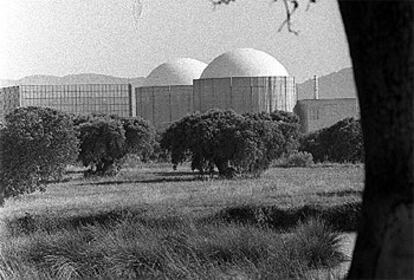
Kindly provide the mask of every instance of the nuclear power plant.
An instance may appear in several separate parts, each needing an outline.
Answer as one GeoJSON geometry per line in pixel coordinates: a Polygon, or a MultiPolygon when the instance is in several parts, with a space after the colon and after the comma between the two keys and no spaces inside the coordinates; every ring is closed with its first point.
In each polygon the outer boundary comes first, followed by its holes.
{"type": "Polygon", "coordinates": [[[281,110],[295,113],[299,115],[303,132],[310,132],[330,125],[346,117],[359,117],[359,110],[356,98],[340,99],[319,99],[317,77],[314,78],[314,99],[298,100],[295,79],[277,59],[263,51],[247,48],[242,48],[223,53],[212,60],[208,65],[200,61],[189,58],[181,58],[161,64],[150,72],[142,86],[134,88],[129,84],[61,85],[19,85],[11,87],[0,88],[0,123],[4,120],[5,115],[20,106],[43,106],[77,114],[97,113],[116,114],[122,116],[139,116],[147,120],[160,130],[164,129],[186,115],[197,111],[204,112],[210,109],[231,109],[238,113],[281,110]]]}
{"type": "Polygon", "coordinates": [[[203,112],[212,108],[225,109],[231,109],[238,113],[282,110],[292,112],[297,100],[295,80],[294,77],[290,77],[287,71],[283,65],[273,57],[264,52],[252,49],[236,49],[236,50],[224,53],[213,60],[204,70],[199,79],[194,80],[193,91],[194,95],[193,110],[203,112]]]}
{"type": "Polygon", "coordinates": [[[136,105],[134,115],[140,116],[145,119],[151,122],[155,127],[160,129],[165,128],[175,121],[194,111],[193,84],[193,80],[198,79],[207,65],[200,61],[188,58],[181,58],[176,60],[162,64],[155,68],[146,78],[143,86],[135,89],[135,101],[136,105]]]}

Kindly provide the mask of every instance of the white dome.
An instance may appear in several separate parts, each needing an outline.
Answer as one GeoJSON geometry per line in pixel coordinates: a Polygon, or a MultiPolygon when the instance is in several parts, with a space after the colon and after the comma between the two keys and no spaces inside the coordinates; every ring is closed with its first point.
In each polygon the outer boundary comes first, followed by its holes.
{"type": "Polygon", "coordinates": [[[288,72],[282,64],[272,56],[264,52],[249,48],[240,48],[223,54],[215,58],[205,69],[201,75],[201,79],[214,78],[239,77],[250,77],[273,76],[289,76],[288,72]]]}
{"type": "Polygon", "coordinates": [[[206,68],[207,64],[197,60],[188,58],[180,58],[173,61],[162,64],[157,67],[149,74],[145,80],[144,87],[155,86],[183,85],[193,85],[193,79],[198,79],[205,68],[206,68]]]}

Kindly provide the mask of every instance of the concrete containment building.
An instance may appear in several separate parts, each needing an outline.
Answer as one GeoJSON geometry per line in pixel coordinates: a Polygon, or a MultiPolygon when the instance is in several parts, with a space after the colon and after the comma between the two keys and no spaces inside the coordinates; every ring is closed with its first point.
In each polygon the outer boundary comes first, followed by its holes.
{"type": "Polygon", "coordinates": [[[143,87],[135,88],[136,111],[136,115],[148,120],[158,129],[166,128],[172,123],[189,113],[193,112],[193,80],[198,79],[205,68],[208,65],[198,60],[187,58],[182,58],[162,64],[155,68],[147,77],[143,87]]]}
{"type": "Polygon", "coordinates": [[[297,100],[295,78],[290,76],[284,66],[272,56],[264,52],[249,48],[243,48],[227,52],[214,59],[206,68],[201,75],[200,79],[194,81],[194,111],[198,111],[203,112],[213,108],[224,109],[231,109],[239,113],[281,110],[292,112],[297,100]]]}

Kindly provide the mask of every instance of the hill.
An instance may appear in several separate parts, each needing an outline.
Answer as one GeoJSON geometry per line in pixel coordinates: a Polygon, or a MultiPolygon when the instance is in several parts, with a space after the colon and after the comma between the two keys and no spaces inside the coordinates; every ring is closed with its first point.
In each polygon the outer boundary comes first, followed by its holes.
{"type": "Polygon", "coordinates": [[[133,78],[123,78],[100,74],[88,73],[84,73],[80,74],[76,74],[68,75],[62,77],[50,75],[35,75],[27,76],[17,80],[0,80],[0,86],[21,85],[43,85],[76,84],[120,84],[131,83],[133,87],[137,87],[142,85],[145,78],[141,77],[133,78]]]}
{"type": "MultiPolygon", "coordinates": [[[[324,76],[319,76],[319,98],[323,99],[348,98],[356,98],[356,88],[352,70],[352,68],[345,68],[341,70],[324,76]]],[[[314,97],[313,79],[309,79],[309,80],[297,85],[298,93],[298,99],[313,99],[314,97]]]]}

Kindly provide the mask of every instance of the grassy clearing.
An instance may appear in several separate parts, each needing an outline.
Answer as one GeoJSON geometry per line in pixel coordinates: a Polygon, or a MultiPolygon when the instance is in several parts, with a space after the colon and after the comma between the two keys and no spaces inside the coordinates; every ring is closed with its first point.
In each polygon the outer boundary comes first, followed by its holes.
{"type": "Polygon", "coordinates": [[[182,167],[175,171],[163,166],[145,167],[138,169],[125,169],[117,177],[83,179],[81,172],[70,173],[71,178],[69,182],[50,185],[45,193],[36,193],[14,200],[7,200],[4,208],[0,209],[2,217],[15,217],[24,216],[26,211],[34,215],[51,215],[56,214],[60,216],[81,215],[87,215],[102,212],[109,212],[116,209],[127,209],[131,210],[154,209],[158,212],[163,210],[185,212],[213,212],[227,207],[245,205],[276,206],[283,208],[295,208],[307,205],[318,205],[329,206],[352,202],[359,201],[363,186],[363,167],[355,165],[343,166],[337,165],[332,167],[292,168],[274,168],[269,170],[259,179],[224,180],[217,179],[211,180],[207,177],[201,178],[188,171],[189,167],[182,167]]]}
{"type": "Polygon", "coordinates": [[[363,167],[356,165],[334,165],[305,168],[272,168],[259,179],[222,180],[196,176],[184,166],[175,172],[163,165],[149,165],[134,169],[124,169],[118,176],[110,178],[82,178],[81,170],[71,168],[67,182],[50,185],[45,193],[36,193],[17,199],[7,201],[5,207],[1,209],[2,223],[1,243],[0,278],[9,279],[315,279],[310,270],[334,267],[344,258],[339,249],[341,241],[339,233],[333,229],[342,231],[353,230],[357,219],[363,183],[363,167]]]}

